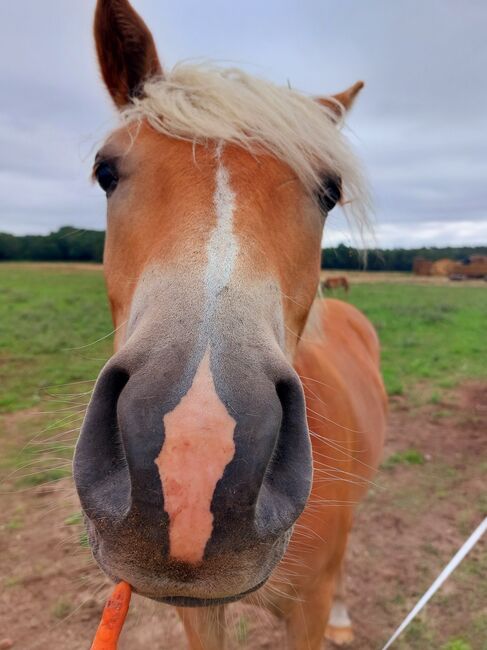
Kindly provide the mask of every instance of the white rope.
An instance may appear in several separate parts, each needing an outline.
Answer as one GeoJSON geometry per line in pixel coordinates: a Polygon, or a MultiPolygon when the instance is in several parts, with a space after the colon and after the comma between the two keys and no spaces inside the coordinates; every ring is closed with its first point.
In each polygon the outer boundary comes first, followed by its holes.
{"type": "Polygon", "coordinates": [[[387,650],[422,609],[450,575],[457,567],[479,540],[487,530],[487,516],[470,536],[446,566],[438,577],[418,602],[396,630],[387,643],[383,646],[382,650],[387,650]]]}

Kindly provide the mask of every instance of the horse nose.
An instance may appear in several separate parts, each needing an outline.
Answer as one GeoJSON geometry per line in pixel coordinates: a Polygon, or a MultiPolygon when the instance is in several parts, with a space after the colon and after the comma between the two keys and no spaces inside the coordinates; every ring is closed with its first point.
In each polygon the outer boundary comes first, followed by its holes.
{"type": "Polygon", "coordinates": [[[211,370],[209,357],[206,353],[190,381],[169,377],[158,362],[130,374],[114,360],[103,370],[95,388],[75,452],[74,477],[84,512],[100,531],[124,527],[127,541],[135,526],[157,539],[158,548],[174,559],[193,563],[226,550],[235,552],[238,547],[274,539],[290,528],[301,512],[308,498],[311,481],[311,458],[302,391],[298,376],[291,370],[256,373],[252,378],[211,370]]]}
{"type": "Polygon", "coordinates": [[[129,379],[128,373],[123,369],[110,363],[100,374],[90,401],[76,446],[73,462],[73,474],[77,490],[83,510],[91,520],[115,522],[124,518],[130,509],[131,501],[131,479],[118,420],[117,408],[119,399],[129,379]]]}
{"type": "Polygon", "coordinates": [[[76,446],[73,462],[73,475],[81,504],[86,515],[100,529],[125,524],[134,511],[145,512],[147,520],[159,520],[162,502],[161,482],[154,461],[161,449],[163,413],[177,401],[168,387],[165,398],[158,399],[157,379],[151,381],[155,376],[154,368],[150,368],[122,354],[112,358],[101,372],[88,407],[76,446]]]}
{"type": "Polygon", "coordinates": [[[244,549],[248,540],[271,543],[290,529],[302,511],[308,499],[311,485],[311,453],[301,385],[297,376],[291,370],[276,381],[254,377],[253,391],[242,389],[240,406],[235,433],[236,450],[234,459],[227,467],[213,497],[212,506],[215,534],[210,539],[205,551],[207,556],[215,555],[226,549],[236,551],[244,549]]]}
{"type": "Polygon", "coordinates": [[[304,399],[301,383],[297,375],[293,371],[285,378],[278,381],[275,388],[282,410],[282,415],[274,448],[266,468],[256,504],[255,522],[257,529],[263,536],[279,534],[291,527],[303,510],[309,497],[312,480],[312,460],[308,429],[306,419],[304,399]]]}

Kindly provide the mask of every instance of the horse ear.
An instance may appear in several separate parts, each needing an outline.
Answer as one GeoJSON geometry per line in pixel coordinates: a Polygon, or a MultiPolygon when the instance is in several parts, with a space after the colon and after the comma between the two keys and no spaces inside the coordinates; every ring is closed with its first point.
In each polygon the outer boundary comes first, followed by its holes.
{"type": "Polygon", "coordinates": [[[324,98],[318,98],[319,103],[320,103],[333,111],[338,118],[340,118],[351,109],[358,94],[365,85],[363,81],[358,81],[346,90],[330,97],[324,98]]]}
{"type": "Polygon", "coordinates": [[[135,11],[127,0],[97,0],[94,23],[94,33],[97,53],[102,75],[106,86],[117,107],[122,108],[128,104],[133,97],[140,96],[145,79],[163,74],[152,35],[143,20],[135,11]]]}

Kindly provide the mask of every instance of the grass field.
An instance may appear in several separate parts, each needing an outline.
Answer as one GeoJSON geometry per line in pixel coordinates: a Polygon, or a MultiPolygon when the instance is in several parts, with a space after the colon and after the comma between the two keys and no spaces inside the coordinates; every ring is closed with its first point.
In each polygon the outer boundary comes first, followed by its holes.
{"type": "Polygon", "coordinates": [[[99,271],[83,271],[63,265],[53,269],[23,267],[19,265],[1,265],[0,270],[0,321],[2,325],[0,332],[0,379],[2,390],[0,397],[0,411],[5,412],[18,410],[36,405],[50,386],[95,378],[102,363],[110,355],[112,343],[110,337],[103,339],[111,330],[111,321],[108,309],[103,277],[99,271]],[[101,338],[100,344],[89,345],[101,338]]]}
{"type": "MultiPolygon", "coordinates": [[[[379,581],[384,589],[372,589],[370,611],[364,605],[362,642],[353,648],[376,650],[369,640],[395,626],[487,509],[482,479],[487,471],[481,435],[486,413],[475,410],[487,384],[487,283],[457,286],[413,282],[377,275],[353,283],[350,294],[334,293],[363,310],[376,326],[382,344],[382,367],[388,391],[392,399],[391,435],[378,485],[359,512],[359,532],[352,548],[352,574],[357,584],[379,581]],[[378,562],[401,575],[398,584],[382,571],[368,574],[378,562]],[[367,627],[367,620],[376,617],[377,624],[367,627]]],[[[0,270],[0,478],[13,496],[5,502],[6,520],[1,520],[0,533],[19,545],[0,574],[6,606],[26,596],[21,594],[23,576],[18,575],[24,548],[26,573],[32,549],[26,523],[36,498],[32,491],[69,476],[72,445],[95,378],[111,352],[112,330],[102,273],[95,267],[3,264],[0,270]]],[[[442,594],[397,645],[397,649],[487,650],[486,553],[480,551],[463,564],[450,591],[442,594]],[[460,615],[468,618],[463,627],[460,615]]],[[[76,608],[75,597],[66,585],[49,606],[41,625],[64,619],[76,608]]],[[[79,512],[71,507],[62,517],[77,547],[86,547],[79,512]]],[[[73,632],[83,623],[73,615],[73,632]]],[[[237,647],[261,648],[239,640],[237,647]]],[[[247,629],[245,619],[236,626],[247,629]]]]}
{"type": "Polygon", "coordinates": [[[112,327],[106,297],[103,277],[99,270],[81,270],[65,265],[49,268],[6,264],[0,267],[0,384],[0,413],[19,413],[32,409],[32,417],[26,417],[22,429],[24,442],[9,439],[0,462],[0,469],[14,473],[17,486],[33,485],[68,475],[70,471],[68,460],[71,456],[72,438],[69,434],[63,440],[63,433],[71,430],[68,424],[77,425],[84,405],[101,366],[111,354],[112,344],[111,333],[112,327]],[[35,440],[25,447],[25,442],[35,434],[35,440]],[[52,457],[59,459],[53,464],[52,457]]]}
{"type": "MultiPolygon", "coordinates": [[[[67,265],[39,267],[3,264],[0,268],[0,379],[2,387],[0,398],[0,412],[13,411],[34,406],[50,387],[94,379],[103,363],[111,353],[111,324],[102,274],[93,267],[86,271],[67,265]]],[[[366,313],[378,330],[382,347],[382,367],[389,394],[400,394],[425,379],[432,388],[451,388],[462,379],[486,376],[487,285],[481,286],[410,285],[380,281],[380,274],[375,274],[376,281],[365,284],[355,284],[348,296],[341,291],[334,295],[351,302],[366,313]]]]}
{"type": "Polygon", "coordinates": [[[348,299],[365,313],[376,327],[382,345],[382,368],[389,395],[401,394],[412,389],[414,385],[427,384],[432,394],[438,394],[437,389],[451,388],[464,379],[486,376],[487,336],[487,286],[473,287],[407,285],[376,282],[372,284],[360,284],[353,286],[348,299]]]}

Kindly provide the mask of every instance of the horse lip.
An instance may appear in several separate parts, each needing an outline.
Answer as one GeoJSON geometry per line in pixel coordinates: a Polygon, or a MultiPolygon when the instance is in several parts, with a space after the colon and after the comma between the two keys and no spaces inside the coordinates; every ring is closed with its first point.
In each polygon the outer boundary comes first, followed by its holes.
{"type": "Polygon", "coordinates": [[[162,603],[182,607],[205,607],[217,605],[222,605],[240,600],[261,588],[269,579],[275,567],[271,567],[264,579],[260,581],[252,587],[237,594],[213,598],[169,595],[160,596],[140,588],[133,584],[129,577],[125,578],[119,575],[107,567],[97,552],[93,550],[93,555],[100,568],[111,581],[117,583],[124,580],[130,584],[133,592],[141,596],[162,603]]]}
{"type": "Polygon", "coordinates": [[[155,596],[133,588],[134,592],[141,596],[146,597],[158,602],[179,607],[208,607],[228,604],[242,599],[261,588],[267,581],[270,575],[251,588],[245,591],[235,595],[218,598],[198,598],[183,596],[155,596]]]}
{"type": "MultiPolygon", "coordinates": [[[[267,568],[266,575],[253,586],[238,593],[216,597],[197,597],[182,595],[171,595],[166,592],[174,591],[174,585],[166,584],[161,586],[160,591],[166,591],[165,595],[157,595],[157,586],[155,591],[144,589],[144,585],[137,586],[133,581],[134,576],[120,575],[120,569],[113,567],[106,563],[100,552],[99,533],[89,518],[85,514],[86,528],[93,557],[101,570],[114,583],[124,580],[130,584],[133,591],[143,597],[165,604],[181,607],[207,607],[227,604],[240,600],[258,590],[265,585],[284,555],[288,545],[294,526],[289,529],[282,539],[283,548],[279,549],[279,557],[277,561],[273,561],[267,568]]],[[[143,575],[146,580],[155,577],[150,575],[143,575]]]]}

